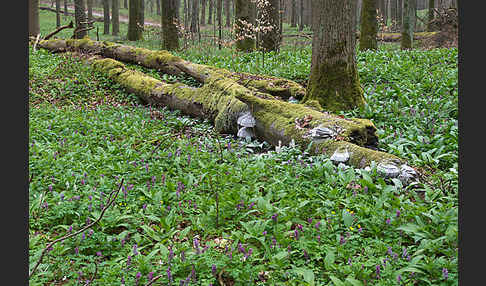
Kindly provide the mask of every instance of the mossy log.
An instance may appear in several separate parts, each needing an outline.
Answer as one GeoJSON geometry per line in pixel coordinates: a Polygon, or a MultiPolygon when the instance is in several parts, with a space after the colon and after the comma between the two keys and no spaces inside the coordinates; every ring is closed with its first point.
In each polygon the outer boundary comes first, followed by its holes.
{"type": "MultiPolygon", "coordinates": [[[[126,67],[123,63],[110,58],[98,59],[92,57],[90,61],[96,70],[109,77],[145,102],[150,104],[166,106],[171,109],[179,110],[183,113],[198,118],[209,119],[214,125],[217,132],[231,134],[237,134],[239,129],[238,120],[244,114],[250,112],[256,123],[253,128],[255,137],[266,141],[275,146],[292,144],[291,142],[303,149],[308,148],[311,142],[310,152],[314,154],[324,153],[331,156],[338,151],[346,150],[349,156],[345,163],[360,169],[370,165],[372,161],[378,163],[382,162],[405,163],[402,159],[390,154],[374,150],[366,147],[377,145],[376,128],[369,119],[345,118],[325,112],[318,111],[310,106],[286,102],[254,88],[248,88],[231,78],[224,76],[219,72],[211,72],[219,69],[210,68],[208,73],[204,78],[204,84],[198,88],[187,86],[181,83],[169,84],[126,67]],[[332,138],[318,138],[311,136],[316,128],[323,128],[334,132],[332,138]]],[[[97,45],[115,53],[117,49],[111,49],[101,42],[59,41],[53,40],[39,43],[41,47],[54,51],[66,50],[66,42],[75,43],[86,43],[92,46],[97,45]]],[[[191,64],[190,68],[197,70],[200,65],[191,64]]]]}
{"type": "Polygon", "coordinates": [[[103,41],[94,41],[87,38],[79,40],[71,39],[66,40],[62,39],[54,39],[47,41],[40,41],[38,45],[54,52],[61,52],[69,50],[74,50],[87,53],[93,53],[125,62],[132,63],[159,70],[166,74],[179,75],[184,73],[204,84],[214,73],[236,81],[245,87],[273,95],[285,99],[292,97],[299,99],[303,98],[306,92],[305,88],[299,84],[291,80],[270,76],[245,73],[232,72],[227,70],[206,65],[198,64],[187,61],[179,57],[175,56],[164,50],[156,51],[103,41]]]}

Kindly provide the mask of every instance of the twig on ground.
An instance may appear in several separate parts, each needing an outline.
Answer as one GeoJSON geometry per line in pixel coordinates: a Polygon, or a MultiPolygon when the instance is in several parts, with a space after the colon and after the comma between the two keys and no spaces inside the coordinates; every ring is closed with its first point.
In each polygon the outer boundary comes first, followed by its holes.
{"type": "Polygon", "coordinates": [[[29,279],[30,279],[37,269],[47,251],[48,250],[55,244],[59,242],[79,234],[80,233],[86,230],[94,225],[100,221],[103,216],[105,212],[113,203],[116,199],[118,194],[120,191],[122,186],[123,186],[124,179],[123,177],[119,185],[118,190],[116,190],[112,191],[109,196],[107,205],[103,208],[101,213],[98,219],[95,221],[87,225],[78,231],[77,232],[66,235],[53,241],[46,246],[42,252],[37,262],[33,268],[33,269],[29,275],[29,279]]]}
{"type": "Polygon", "coordinates": [[[162,277],[164,275],[160,274],[162,275],[159,275],[155,277],[150,281],[146,284],[144,285],[147,286],[152,285],[155,281],[162,277]]]}
{"type": "Polygon", "coordinates": [[[36,38],[36,41],[34,42],[33,49],[34,53],[36,50],[36,46],[39,41],[40,37],[41,34],[39,33],[36,38]]]}

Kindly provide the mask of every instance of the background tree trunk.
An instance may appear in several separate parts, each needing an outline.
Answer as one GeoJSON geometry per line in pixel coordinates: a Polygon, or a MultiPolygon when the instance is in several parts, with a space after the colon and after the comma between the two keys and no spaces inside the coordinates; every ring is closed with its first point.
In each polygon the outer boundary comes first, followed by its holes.
{"type": "Polygon", "coordinates": [[[60,8],[60,0],[56,0],[56,28],[59,28],[61,25],[61,20],[60,13],[61,15],[60,8]]]}
{"type": "Polygon", "coordinates": [[[88,17],[87,15],[88,22],[94,21],[93,20],[93,0],[87,0],[87,11],[88,17]]]}
{"type": "Polygon", "coordinates": [[[143,31],[144,24],[145,22],[145,0],[139,0],[140,2],[140,11],[139,9],[140,14],[139,19],[139,24],[140,22],[142,33],[143,31]]]}
{"type": "Polygon", "coordinates": [[[112,35],[117,36],[119,35],[119,0],[112,0],[112,35]]]}
{"type": "Polygon", "coordinates": [[[87,25],[85,24],[86,22],[85,4],[84,0],[76,0],[74,1],[75,11],[75,33],[74,38],[79,39],[83,38],[87,35],[87,31],[86,29],[87,25]]]}
{"type": "Polygon", "coordinates": [[[177,50],[179,47],[178,29],[176,23],[178,20],[176,17],[176,0],[161,0],[161,6],[162,12],[161,10],[162,36],[162,45],[163,49],[168,50],[177,50]]]}
{"type": "Polygon", "coordinates": [[[214,0],[208,0],[209,2],[208,15],[207,24],[209,25],[213,23],[213,16],[214,0]]]}
{"type": "Polygon", "coordinates": [[[378,25],[376,16],[376,10],[378,6],[377,0],[363,0],[362,7],[360,22],[360,30],[359,47],[360,51],[371,50],[377,50],[377,39],[378,25]]]}
{"type": "Polygon", "coordinates": [[[29,0],[29,36],[32,36],[36,37],[40,32],[39,17],[39,0],[29,0]]]}
{"type": "Polygon", "coordinates": [[[249,1],[241,0],[236,0],[235,5],[235,31],[237,39],[236,40],[236,46],[237,50],[242,51],[251,51],[255,49],[255,40],[253,31],[249,31],[246,24],[251,23],[252,25],[255,21],[253,7],[254,9],[254,4],[249,1]]]}
{"type": "Polygon", "coordinates": [[[222,47],[222,1],[224,0],[214,0],[217,1],[217,13],[218,31],[218,48],[221,49],[222,47]]]}
{"type": "Polygon", "coordinates": [[[161,4],[160,1],[162,0],[157,0],[155,1],[156,3],[156,14],[160,16],[161,16],[161,6],[160,8],[161,4]]]}
{"type": "Polygon", "coordinates": [[[304,101],[313,105],[318,102],[325,109],[331,111],[352,109],[365,103],[363,95],[363,91],[360,85],[357,69],[355,50],[356,40],[356,27],[353,19],[356,15],[357,1],[353,0],[344,0],[340,1],[326,0],[314,0],[312,5],[314,31],[313,35],[311,68],[307,91],[304,101]]]}
{"type": "Polygon", "coordinates": [[[191,22],[190,29],[192,36],[193,38],[195,34],[197,34],[198,29],[198,25],[199,7],[199,0],[193,0],[192,3],[191,22]]]}
{"type": "Polygon", "coordinates": [[[64,15],[67,16],[68,16],[68,8],[67,1],[69,0],[64,0],[64,15]]]}
{"type": "Polygon", "coordinates": [[[402,26],[403,20],[403,0],[397,0],[397,26],[400,27],[400,31],[402,26]]]}
{"type": "Polygon", "coordinates": [[[124,0],[124,9],[128,9],[128,0],[124,0]]]}
{"type": "Polygon", "coordinates": [[[230,18],[231,20],[230,1],[231,0],[224,0],[225,20],[226,18],[225,27],[230,27],[231,23],[230,18]]]}
{"type": "Polygon", "coordinates": [[[107,35],[111,32],[109,32],[110,28],[110,0],[103,0],[103,4],[104,22],[104,27],[103,34],[107,35]]]}
{"type": "Polygon", "coordinates": [[[427,31],[433,31],[434,29],[432,22],[434,18],[434,12],[433,10],[435,6],[434,5],[434,0],[429,0],[428,2],[429,7],[428,8],[428,18],[427,31]]]}
{"type": "Polygon", "coordinates": [[[304,22],[304,0],[300,0],[299,11],[299,31],[301,31],[303,30],[304,22]]]}
{"type": "Polygon", "coordinates": [[[395,32],[397,25],[397,0],[390,0],[390,18],[392,23],[393,29],[395,32]]]}
{"type": "Polygon", "coordinates": [[[201,9],[200,24],[201,26],[205,26],[206,22],[206,7],[207,1],[205,0],[201,0],[201,9]]]}
{"type": "Polygon", "coordinates": [[[296,1],[298,0],[291,0],[291,27],[296,27],[297,25],[297,6],[296,1]]]}
{"type": "Polygon", "coordinates": [[[267,0],[268,4],[264,9],[264,14],[268,16],[268,23],[265,23],[265,26],[272,26],[271,30],[261,35],[262,45],[263,49],[267,51],[275,51],[279,50],[280,45],[281,41],[281,33],[279,25],[279,20],[280,0],[267,0]]]}
{"type": "Polygon", "coordinates": [[[416,4],[416,0],[403,0],[404,5],[403,8],[403,21],[401,35],[401,49],[413,49],[413,38],[415,23],[416,4]]]}
{"type": "Polygon", "coordinates": [[[140,14],[141,4],[140,0],[129,0],[129,22],[127,35],[127,39],[130,41],[136,41],[142,39],[142,32],[140,18],[140,14]]]}

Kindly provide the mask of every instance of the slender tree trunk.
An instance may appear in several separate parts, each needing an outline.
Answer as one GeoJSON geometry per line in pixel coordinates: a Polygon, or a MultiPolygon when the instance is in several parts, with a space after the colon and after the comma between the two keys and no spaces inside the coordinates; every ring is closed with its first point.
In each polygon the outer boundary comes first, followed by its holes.
{"type": "Polygon", "coordinates": [[[434,5],[434,0],[429,0],[428,2],[429,7],[428,8],[428,18],[427,31],[433,31],[434,29],[432,22],[434,18],[434,12],[433,10],[435,6],[434,5]]]}
{"type": "Polygon", "coordinates": [[[357,3],[356,20],[356,29],[360,31],[361,31],[361,26],[360,21],[361,17],[362,9],[363,0],[358,0],[357,3]]]}
{"type": "Polygon", "coordinates": [[[416,0],[403,0],[404,5],[403,8],[403,21],[401,35],[401,49],[413,49],[413,38],[415,23],[416,4],[416,0]]]}
{"type": "Polygon", "coordinates": [[[109,32],[110,28],[110,0],[103,0],[103,4],[104,22],[104,27],[103,34],[107,35],[111,32],[109,32]]]}
{"type": "Polygon", "coordinates": [[[397,26],[401,29],[403,21],[403,0],[397,0],[397,26]]]}
{"type": "Polygon", "coordinates": [[[214,0],[217,1],[217,13],[218,31],[218,49],[221,49],[222,47],[222,1],[224,0],[214,0]]]}
{"type": "Polygon", "coordinates": [[[94,21],[93,20],[93,0],[87,0],[87,8],[88,18],[88,22],[94,21]]]}
{"type": "Polygon", "coordinates": [[[299,15],[300,13],[299,20],[299,31],[301,31],[303,30],[304,22],[304,0],[300,0],[299,15]]]}
{"type": "Polygon", "coordinates": [[[255,21],[253,7],[254,9],[254,5],[250,1],[240,0],[236,0],[235,5],[235,33],[237,38],[236,41],[236,46],[237,50],[242,51],[251,51],[255,49],[255,37],[253,29],[248,29],[248,24],[253,24],[255,21]]]}
{"type": "Polygon", "coordinates": [[[176,6],[176,8],[175,15],[177,19],[180,19],[180,0],[176,0],[175,4],[176,6]]]}
{"type": "Polygon", "coordinates": [[[61,16],[60,7],[60,0],[56,0],[56,28],[59,28],[61,25],[61,18],[60,14],[61,16]]]}
{"type": "Polygon", "coordinates": [[[397,0],[390,0],[390,17],[394,30],[396,29],[397,17],[397,0]]]}
{"type": "Polygon", "coordinates": [[[112,0],[112,35],[117,36],[119,35],[119,0],[112,0]]]}
{"type": "Polygon", "coordinates": [[[275,51],[279,50],[280,45],[281,41],[281,33],[279,25],[279,20],[280,0],[267,0],[268,5],[264,7],[264,14],[268,16],[268,22],[263,24],[266,26],[271,27],[269,31],[261,35],[263,49],[267,51],[275,51]]]}
{"type": "Polygon", "coordinates": [[[145,21],[145,0],[140,0],[140,10],[139,23],[141,24],[142,30],[143,32],[143,29],[145,21]]]}
{"type": "Polygon", "coordinates": [[[136,41],[142,39],[142,30],[141,26],[142,24],[140,20],[140,12],[141,4],[140,0],[129,0],[129,22],[128,26],[127,39],[130,41],[136,41]]]}
{"type": "Polygon", "coordinates": [[[29,36],[32,36],[36,37],[40,32],[39,17],[39,0],[29,0],[29,36]]]}
{"type": "Polygon", "coordinates": [[[360,22],[360,28],[359,48],[361,51],[370,50],[377,50],[377,39],[378,25],[376,15],[376,10],[378,6],[377,0],[363,0],[360,22]]]}
{"type": "Polygon", "coordinates": [[[175,50],[179,49],[179,44],[178,29],[176,23],[178,20],[175,13],[176,7],[176,0],[161,0],[161,5],[162,13],[161,17],[162,29],[162,45],[163,49],[168,50],[175,50]]]}
{"type": "Polygon", "coordinates": [[[76,0],[74,1],[75,11],[75,24],[76,22],[75,29],[75,34],[74,38],[79,39],[83,38],[87,35],[87,31],[86,29],[87,25],[85,24],[86,22],[85,4],[84,0],[76,0]]]}
{"type": "Polygon", "coordinates": [[[356,27],[353,19],[356,15],[357,1],[353,0],[342,0],[338,1],[328,0],[314,0],[312,8],[314,14],[313,20],[315,29],[313,34],[312,49],[311,71],[307,88],[307,93],[303,101],[310,104],[315,105],[319,104],[326,110],[332,111],[353,109],[355,107],[364,105],[363,91],[360,85],[357,69],[356,58],[356,27]]]}
{"type": "Polygon", "coordinates": [[[128,0],[124,0],[124,9],[128,9],[128,0]]]}
{"type": "Polygon", "coordinates": [[[64,15],[67,16],[68,16],[68,5],[67,4],[68,0],[64,0],[64,15]]]}
{"type": "Polygon", "coordinates": [[[161,16],[161,6],[160,8],[161,4],[160,1],[162,0],[156,0],[156,11],[157,15],[161,16]]]}
{"type": "Polygon", "coordinates": [[[206,19],[206,7],[207,1],[205,0],[201,0],[201,12],[200,21],[200,25],[205,26],[206,22],[205,23],[206,19]]]}
{"type": "Polygon", "coordinates": [[[225,17],[226,22],[225,23],[225,27],[230,27],[231,23],[230,19],[231,19],[230,2],[230,0],[225,0],[224,3],[225,17]]]}
{"type": "Polygon", "coordinates": [[[191,24],[190,28],[191,32],[193,38],[196,33],[197,35],[197,30],[199,11],[199,0],[191,0],[193,1],[192,4],[191,23],[191,24]]]}
{"type": "Polygon", "coordinates": [[[291,27],[296,27],[297,25],[297,8],[296,1],[298,0],[291,0],[291,27]]]}
{"type": "Polygon", "coordinates": [[[212,24],[213,20],[212,22],[213,16],[214,0],[207,0],[209,1],[208,14],[207,24],[209,25],[212,24]]]}

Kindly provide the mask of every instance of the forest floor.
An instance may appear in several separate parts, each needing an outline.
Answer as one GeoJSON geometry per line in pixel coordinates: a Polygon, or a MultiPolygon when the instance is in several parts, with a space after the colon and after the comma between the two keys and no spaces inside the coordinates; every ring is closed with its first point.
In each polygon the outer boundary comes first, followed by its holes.
{"type": "MultiPolygon", "coordinates": [[[[457,49],[443,49],[400,51],[395,44],[381,44],[378,51],[357,52],[358,70],[367,103],[366,107],[339,114],[372,120],[378,129],[380,149],[406,159],[414,166],[421,168],[426,176],[421,183],[405,187],[396,180],[385,180],[372,171],[337,168],[326,156],[310,156],[304,151],[285,147],[279,152],[264,142],[239,140],[233,137],[216,134],[209,123],[192,119],[163,107],[145,106],[135,96],[96,72],[79,58],[69,54],[51,54],[42,49],[35,51],[29,46],[29,172],[32,176],[29,188],[29,269],[33,267],[47,243],[65,234],[76,231],[99,217],[109,194],[124,182],[114,205],[108,209],[99,223],[83,233],[56,245],[47,253],[34,276],[30,280],[30,285],[74,285],[90,281],[92,285],[145,285],[153,277],[162,274],[157,283],[164,285],[172,281],[174,286],[186,280],[197,285],[391,285],[458,285],[458,105],[457,49]]],[[[311,46],[287,41],[279,53],[267,53],[263,64],[260,52],[238,53],[228,44],[218,51],[209,39],[200,44],[187,40],[187,48],[176,53],[185,59],[237,71],[279,76],[305,83],[310,69],[311,46]]],[[[155,49],[161,40],[146,30],[143,41],[129,42],[121,36],[101,35],[102,39],[155,49]]],[[[40,11],[42,36],[55,29],[55,13],[40,11]]],[[[166,80],[176,80],[155,70],[129,65],[152,76],[166,80]]],[[[72,31],[62,31],[59,37],[70,37],[72,31]]],[[[121,35],[126,34],[126,24],[121,24],[121,35]]]]}

